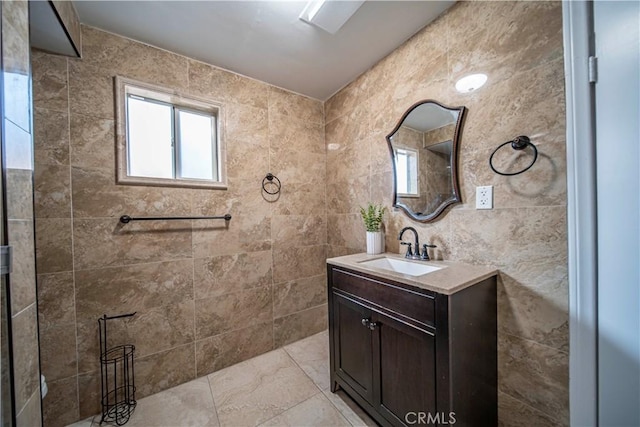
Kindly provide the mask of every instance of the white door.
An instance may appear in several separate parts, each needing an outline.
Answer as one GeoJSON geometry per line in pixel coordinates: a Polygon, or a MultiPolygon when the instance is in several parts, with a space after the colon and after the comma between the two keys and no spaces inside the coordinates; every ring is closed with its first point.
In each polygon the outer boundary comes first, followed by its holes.
{"type": "Polygon", "coordinates": [[[598,75],[595,92],[597,236],[598,366],[598,417],[600,426],[640,426],[640,29],[640,1],[595,1],[594,9],[595,52],[598,64],[598,75]]]}

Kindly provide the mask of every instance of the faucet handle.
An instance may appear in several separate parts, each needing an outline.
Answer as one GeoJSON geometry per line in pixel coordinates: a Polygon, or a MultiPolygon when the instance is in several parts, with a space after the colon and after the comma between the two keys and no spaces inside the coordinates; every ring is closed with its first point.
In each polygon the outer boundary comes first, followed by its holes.
{"type": "Polygon", "coordinates": [[[421,257],[422,260],[429,261],[430,259],[427,248],[436,248],[437,246],[435,245],[423,244],[423,251],[421,257]]]}
{"type": "Polygon", "coordinates": [[[406,257],[408,258],[413,256],[412,247],[412,243],[408,242],[400,242],[401,245],[407,245],[408,247],[405,256],[406,257]]]}

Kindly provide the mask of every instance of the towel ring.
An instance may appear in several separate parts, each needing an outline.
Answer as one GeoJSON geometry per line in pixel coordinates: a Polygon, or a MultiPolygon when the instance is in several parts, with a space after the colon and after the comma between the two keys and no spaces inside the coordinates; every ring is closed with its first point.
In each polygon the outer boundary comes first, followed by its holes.
{"type": "Polygon", "coordinates": [[[268,173],[265,177],[262,182],[262,188],[266,193],[271,195],[275,195],[279,193],[281,189],[281,183],[279,179],[274,175],[272,173],[268,173]],[[273,184],[276,188],[274,192],[270,191],[266,188],[268,184],[273,184]]]}
{"type": "Polygon", "coordinates": [[[514,140],[505,142],[497,147],[493,152],[490,157],[489,162],[491,169],[496,173],[500,175],[507,176],[512,176],[520,174],[525,172],[533,166],[537,159],[538,155],[538,151],[535,145],[531,142],[529,137],[525,136],[517,136],[514,140]],[[497,151],[501,148],[507,144],[511,144],[511,147],[515,150],[522,150],[529,146],[533,148],[534,152],[534,156],[532,162],[527,166],[523,169],[517,172],[510,173],[498,171],[493,165],[493,158],[497,151]]]}

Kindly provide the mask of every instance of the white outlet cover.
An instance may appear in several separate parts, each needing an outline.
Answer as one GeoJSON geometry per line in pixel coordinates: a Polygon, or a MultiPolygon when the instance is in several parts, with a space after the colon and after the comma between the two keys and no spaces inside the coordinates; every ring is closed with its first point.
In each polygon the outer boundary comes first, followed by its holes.
{"type": "Polygon", "coordinates": [[[493,186],[477,186],[476,189],[476,209],[493,209],[493,186]]]}

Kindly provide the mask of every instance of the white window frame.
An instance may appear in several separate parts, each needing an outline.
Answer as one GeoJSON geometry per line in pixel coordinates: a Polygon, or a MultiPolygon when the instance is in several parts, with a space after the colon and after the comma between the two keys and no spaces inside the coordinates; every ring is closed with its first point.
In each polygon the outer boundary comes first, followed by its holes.
{"type": "MultiPolygon", "coordinates": [[[[396,162],[394,166],[397,174],[397,163],[398,156],[397,151],[400,150],[415,153],[416,161],[416,193],[403,193],[397,192],[397,197],[408,198],[420,198],[419,171],[420,154],[417,149],[401,146],[396,146],[393,148],[394,152],[394,162],[396,162]]],[[[396,176],[397,179],[401,179],[400,178],[396,176]]],[[[406,178],[409,179],[409,177],[406,178]]]]}
{"type": "MultiPolygon", "coordinates": [[[[117,141],[116,154],[117,184],[181,187],[194,188],[227,189],[226,162],[226,150],[223,125],[224,121],[222,104],[211,100],[184,95],[178,91],[118,76],[115,76],[117,141]],[[129,95],[140,97],[156,102],[172,105],[175,109],[173,121],[180,110],[213,116],[215,123],[214,131],[216,138],[214,154],[216,164],[214,169],[217,170],[218,178],[212,180],[184,178],[179,177],[179,159],[180,151],[178,146],[174,151],[174,178],[141,177],[129,175],[129,168],[127,130],[127,101],[129,95]]],[[[176,140],[176,146],[180,143],[176,140]]]]}

